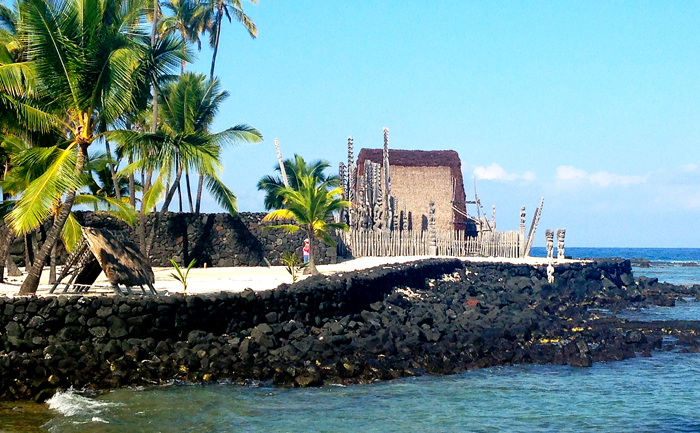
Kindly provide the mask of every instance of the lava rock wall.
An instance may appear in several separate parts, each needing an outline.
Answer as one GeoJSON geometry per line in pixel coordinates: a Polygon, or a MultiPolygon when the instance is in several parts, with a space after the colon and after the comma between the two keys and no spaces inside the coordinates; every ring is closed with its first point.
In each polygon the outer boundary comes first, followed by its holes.
{"type": "MultiPolygon", "coordinates": [[[[390,265],[330,276],[316,275],[291,286],[284,284],[274,290],[260,292],[222,293],[206,296],[113,296],[0,297],[0,398],[45,399],[57,389],[71,387],[104,389],[130,385],[145,385],[173,380],[193,381],[267,379],[284,386],[309,386],[336,381],[347,384],[430,372],[442,374],[491,365],[522,362],[554,362],[585,366],[608,355],[592,351],[583,339],[560,346],[530,346],[535,342],[561,338],[572,329],[582,329],[587,304],[609,307],[642,293],[631,274],[629,260],[556,266],[554,285],[547,282],[546,268],[498,263],[473,263],[444,259],[434,259],[411,263],[390,265]]],[[[634,356],[634,347],[623,341],[624,350],[614,356],[634,356]]],[[[648,340],[639,338],[633,344],[646,344],[648,340]]],[[[605,341],[618,341],[606,334],[605,341]]]]}
{"type": "MultiPolygon", "coordinates": [[[[224,213],[208,214],[176,213],[169,212],[161,215],[149,214],[147,221],[147,231],[150,242],[150,257],[152,266],[171,267],[170,259],[174,259],[179,265],[187,265],[192,259],[196,259],[198,268],[205,265],[212,267],[247,266],[267,266],[266,260],[272,265],[280,265],[282,254],[286,251],[297,252],[301,259],[301,249],[305,235],[303,231],[288,233],[280,229],[263,230],[263,227],[271,224],[261,222],[266,213],[240,213],[234,216],[224,213]]],[[[138,245],[136,229],[113,217],[103,213],[83,212],[75,212],[77,220],[84,226],[116,230],[127,230],[130,238],[138,245]]],[[[317,264],[337,263],[336,248],[319,242],[315,251],[317,264]]],[[[10,251],[12,259],[20,266],[24,265],[25,246],[24,239],[18,237],[13,244],[10,251]]],[[[68,254],[60,247],[59,263],[63,263],[68,254]]],[[[37,233],[39,240],[46,234],[48,227],[37,233]]]]}

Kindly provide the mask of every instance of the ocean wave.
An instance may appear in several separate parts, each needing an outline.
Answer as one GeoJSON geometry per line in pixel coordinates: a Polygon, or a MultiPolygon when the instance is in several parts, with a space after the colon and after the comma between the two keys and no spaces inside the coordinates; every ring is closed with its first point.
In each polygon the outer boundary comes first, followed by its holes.
{"type": "Polygon", "coordinates": [[[79,416],[88,416],[100,419],[95,416],[103,413],[105,409],[121,405],[120,403],[106,402],[102,402],[85,396],[76,391],[72,387],[63,392],[59,392],[46,401],[50,409],[55,411],[66,417],[79,416]]]}

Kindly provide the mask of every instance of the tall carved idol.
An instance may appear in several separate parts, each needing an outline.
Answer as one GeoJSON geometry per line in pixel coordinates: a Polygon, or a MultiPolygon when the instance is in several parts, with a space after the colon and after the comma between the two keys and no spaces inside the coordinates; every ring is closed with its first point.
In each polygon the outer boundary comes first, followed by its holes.
{"type": "Polygon", "coordinates": [[[428,250],[428,254],[433,256],[437,255],[437,236],[435,222],[435,202],[431,200],[429,203],[428,228],[429,244],[428,250]]]}
{"type": "Polygon", "coordinates": [[[388,128],[384,127],[383,132],[384,137],[382,159],[382,169],[384,181],[383,186],[383,193],[384,215],[386,219],[384,222],[385,227],[388,228],[391,222],[391,215],[389,211],[391,192],[390,167],[389,158],[389,133],[388,128]]]}
{"type": "Polygon", "coordinates": [[[557,229],[556,233],[557,237],[557,257],[560,261],[561,260],[565,259],[565,237],[566,229],[560,228],[562,229],[557,229]]]}
{"type": "Polygon", "coordinates": [[[392,219],[392,225],[391,229],[394,230],[398,231],[399,229],[400,217],[400,212],[398,208],[398,201],[395,197],[391,197],[390,199],[391,203],[390,210],[392,216],[391,221],[392,219]]]}
{"type": "MultiPolygon", "coordinates": [[[[342,194],[342,199],[347,200],[349,189],[347,184],[346,169],[344,162],[339,162],[339,178],[341,186],[342,194]]],[[[343,208],[340,212],[340,221],[347,224],[349,223],[348,218],[348,214],[347,209],[343,208]]]]}
{"type": "Polygon", "coordinates": [[[407,200],[404,199],[403,204],[403,215],[402,230],[407,231],[409,230],[409,224],[410,226],[409,219],[409,214],[407,208],[407,200]]]}
{"type": "Polygon", "coordinates": [[[372,228],[375,230],[381,230],[384,226],[384,209],[381,179],[381,166],[378,164],[371,163],[373,179],[373,199],[374,203],[373,214],[373,224],[372,228]]]}
{"type": "Polygon", "coordinates": [[[554,231],[551,229],[547,229],[545,232],[546,243],[547,259],[551,259],[553,258],[553,254],[554,242],[553,244],[554,231]]]}
{"type": "Polygon", "coordinates": [[[353,143],[353,136],[348,136],[348,152],[347,175],[347,200],[354,204],[348,210],[348,224],[352,227],[356,227],[356,206],[357,198],[355,192],[356,186],[353,143]]]}

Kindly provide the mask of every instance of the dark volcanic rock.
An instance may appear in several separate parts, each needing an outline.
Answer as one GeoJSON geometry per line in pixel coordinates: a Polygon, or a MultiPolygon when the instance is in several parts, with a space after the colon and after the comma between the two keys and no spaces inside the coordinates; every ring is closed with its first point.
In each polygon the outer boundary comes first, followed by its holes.
{"type": "Polygon", "coordinates": [[[393,265],[329,276],[320,275],[266,292],[225,293],[206,296],[110,297],[0,298],[0,398],[46,398],[56,387],[105,388],[162,383],[172,380],[197,381],[226,380],[271,380],[279,386],[317,386],[326,383],[362,383],[424,373],[449,374],[466,369],[518,363],[554,363],[586,368],[595,362],[653,355],[670,332],[676,341],[663,349],[687,353],[700,352],[700,325],[696,322],[628,322],[612,317],[598,318],[594,309],[620,310],[629,306],[671,305],[683,297],[700,297],[700,286],[681,288],[646,278],[633,279],[629,261],[600,261],[596,263],[557,265],[554,284],[547,283],[546,268],[500,263],[472,263],[455,260],[433,260],[393,265]]]}

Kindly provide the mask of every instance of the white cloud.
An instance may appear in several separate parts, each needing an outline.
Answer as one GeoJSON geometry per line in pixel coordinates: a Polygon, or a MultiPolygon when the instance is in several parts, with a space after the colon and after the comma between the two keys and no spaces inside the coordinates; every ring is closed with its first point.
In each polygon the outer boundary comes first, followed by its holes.
{"type": "Polygon", "coordinates": [[[498,164],[497,163],[493,163],[487,167],[478,166],[473,169],[473,174],[476,179],[490,180],[507,181],[522,179],[526,181],[533,181],[536,179],[536,175],[532,172],[528,171],[521,175],[509,173],[498,164]]]}
{"type": "Polygon", "coordinates": [[[627,186],[645,183],[647,179],[648,175],[643,176],[633,175],[623,175],[612,173],[605,171],[600,171],[596,173],[590,174],[583,170],[570,166],[559,166],[556,170],[556,180],[560,182],[567,181],[588,181],[593,184],[601,186],[627,186]]]}
{"type": "Polygon", "coordinates": [[[587,179],[588,175],[584,170],[578,169],[572,166],[559,166],[556,170],[556,177],[557,181],[562,180],[587,179]]]}
{"type": "Polygon", "coordinates": [[[690,163],[681,166],[681,170],[684,172],[692,172],[698,170],[698,168],[699,168],[697,164],[690,163]]]}

